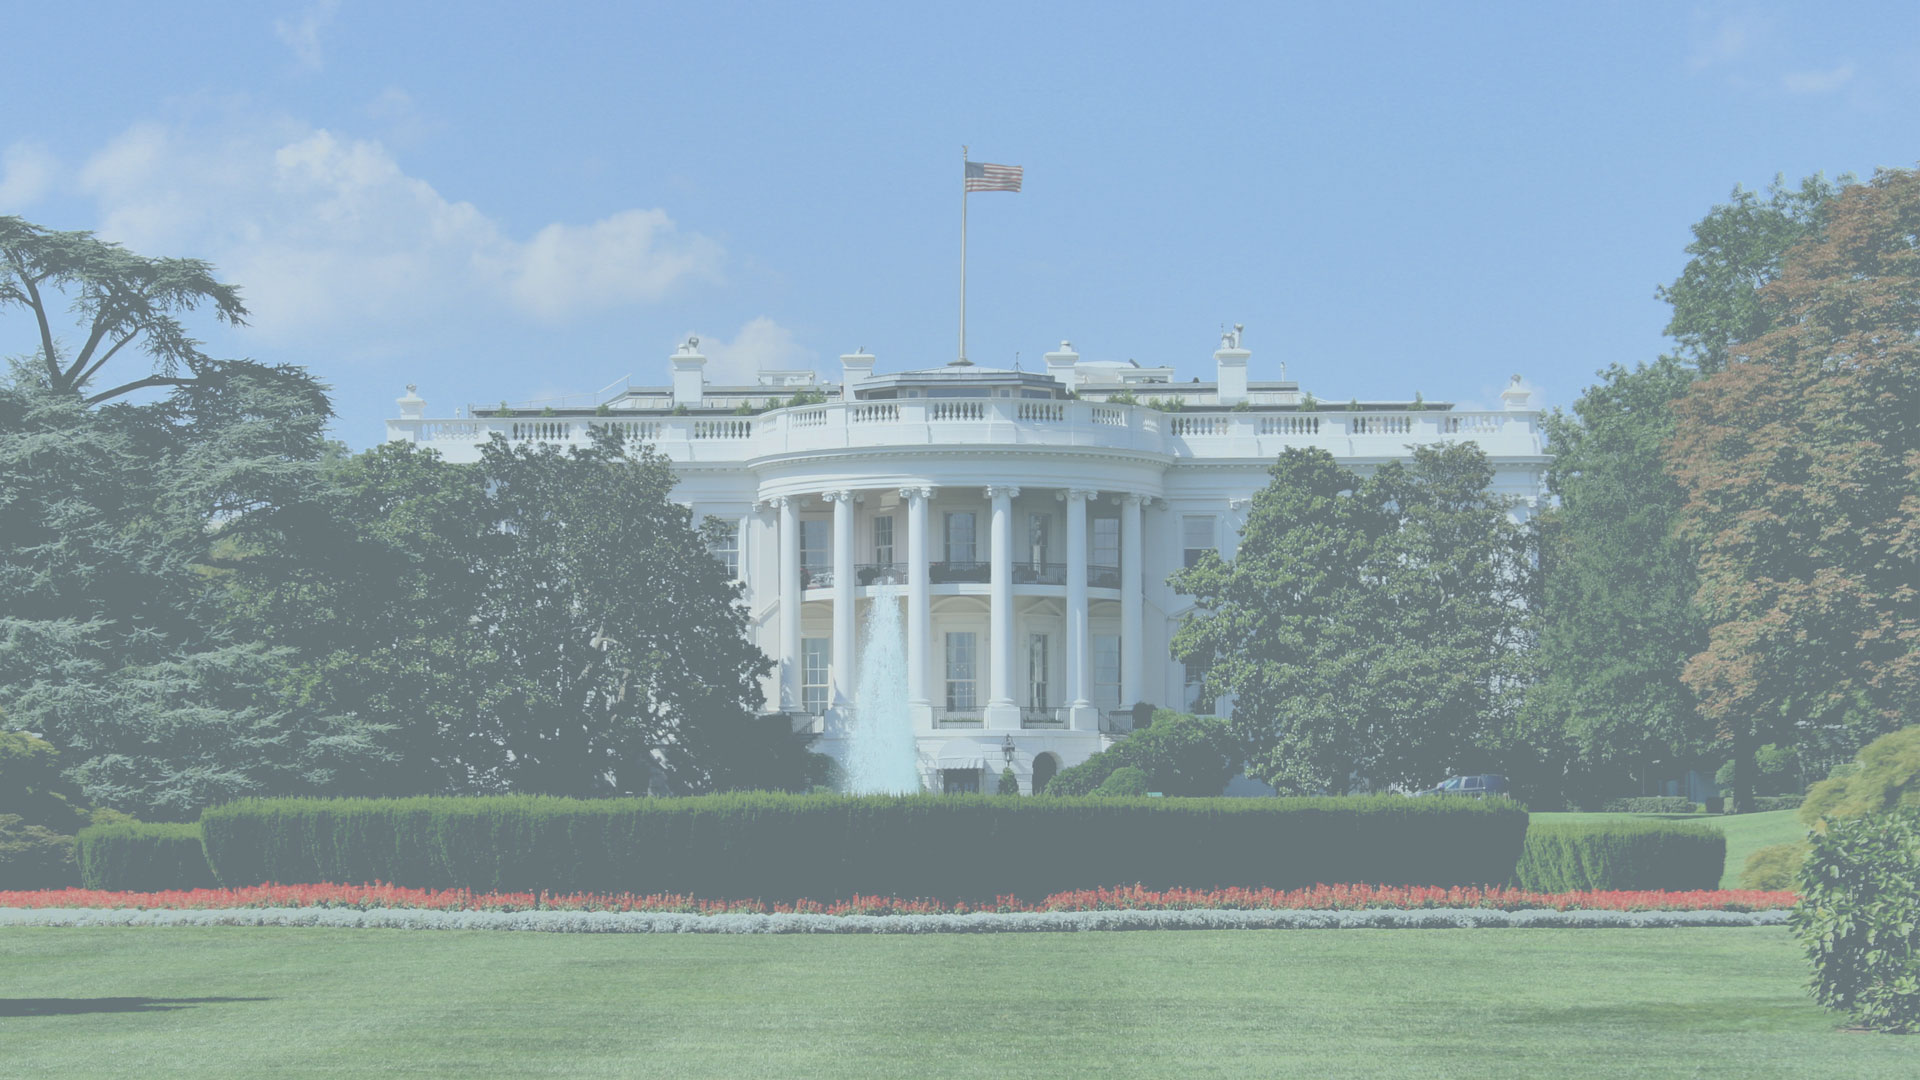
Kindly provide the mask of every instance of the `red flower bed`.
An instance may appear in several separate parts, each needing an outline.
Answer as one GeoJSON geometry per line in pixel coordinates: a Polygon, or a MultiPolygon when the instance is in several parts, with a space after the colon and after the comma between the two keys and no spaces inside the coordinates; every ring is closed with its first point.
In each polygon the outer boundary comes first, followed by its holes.
{"type": "Polygon", "coordinates": [[[1748,911],[1788,908],[1796,901],[1795,893],[1745,890],[1659,891],[1598,891],[1551,894],[1499,887],[1421,887],[1325,884],[1298,890],[1228,888],[1213,890],[1175,889],[1160,891],[1128,886],[1058,893],[1032,904],[1007,895],[992,905],[945,904],[934,900],[865,896],[831,902],[768,903],[757,900],[704,900],[680,895],[513,893],[476,893],[466,890],[426,890],[377,883],[370,885],[265,885],[234,889],[201,889],[145,893],[84,890],[0,891],[0,908],[82,908],[191,909],[290,907],[408,908],[440,910],[516,911],[542,909],[635,912],[867,915],[1045,911],[1233,909],[1302,909],[1307,910],[1456,908],[1651,911],[1731,910],[1748,911]]]}

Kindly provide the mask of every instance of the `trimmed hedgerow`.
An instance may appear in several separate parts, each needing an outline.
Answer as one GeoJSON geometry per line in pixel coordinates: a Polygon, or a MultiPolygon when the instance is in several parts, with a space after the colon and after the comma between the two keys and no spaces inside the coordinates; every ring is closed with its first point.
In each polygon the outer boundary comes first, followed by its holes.
{"type": "Polygon", "coordinates": [[[1753,798],[1754,812],[1760,812],[1787,810],[1798,810],[1804,802],[1805,795],[1786,795],[1784,796],[1757,796],[1753,798]]]}
{"type": "Polygon", "coordinates": [[[212,887],[217,884],[204,853],[199,826],[193,823],[175,824],[127,822],[89,827],[77,834],[77,855],[82,883],[88,889],[124,891],[155,891],[212,887]]]}
{"type": "Polygon", "coordinates": [[[1520,887],[1546,892],[1633,889],[1687,890],[1715,888],[1724,870],[1726,837],[1716,828],[1702,823],[1657,821],[1532,824],[1513,878],[1520,887]]]}
{"type": "Polygon", "coordinates": [[[987,796],[854,797],[756,792],[671,799],[574,800],[525,796],[375,800],[248,800],[208,809],[200,821],[210,860],[222,884],[384,881],[407,886],[492,891],[666,892],[714,898],[831,899],[861,894],[976,900],[1136,883],[1152,888],[1301,887],[1323,882],[1438,885],[1503,883],[1511,877],[1526,828],[1526,812],[1509,800],[1412,800],[1395,796],[1263,800],[1115,798],[1004,799],[987,796]]]}
{"type": "Polygon", "coordinates": [[[1687,798],[1666,796],[1642,796],[1611,799],[1603,805],[1603,812],[1686,814],[1699,811],[1700,805],[1687,798]]]}

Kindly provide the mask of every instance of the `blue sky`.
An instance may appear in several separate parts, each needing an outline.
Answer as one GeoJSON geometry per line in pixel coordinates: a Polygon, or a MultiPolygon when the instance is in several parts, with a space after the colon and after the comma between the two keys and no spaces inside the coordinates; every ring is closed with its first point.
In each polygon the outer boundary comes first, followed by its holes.
{"type": "MultiPolygon", "coordinates": [[[[1523,373],[1548,404],[1569,404],[1600,367],[1656,356],[1666,315],[1653,290],[1679,272],[1690,225],[1734,187],[1920,161],[1920,4],[1806,4],[941,5],[432,5],[339,3],[38,5],[11,10],[0,141],[0,209],[56,228],[91,228],[142,253],[204,256],[246,291],[252,326],[204,329],[213,354],[306,364],[335,388],[337,436],[358,449],[376,441],[405,383],[416,382],[435,416],[469,404],[667,380],[665,357],[687,333],[700,334],[718,371],[814,366],[837,377],[838,355],[864,345],[883,371],[943,364],[955,351],[961,143],[979,160],[1025,166],[1025,191],[971,197],[968,354],[982,364],[1032,366],[1064,336],[1088,359],[1134,359],[1209,378],[1220,325],[1244,322],[1255,380],[1287,373],[1323,399],[1411,396],[1493,405],[1508,373],[1523,373]]],[[[33,338],[17,316],[0,316],[0,352],[27,353],[33,338]]]]}

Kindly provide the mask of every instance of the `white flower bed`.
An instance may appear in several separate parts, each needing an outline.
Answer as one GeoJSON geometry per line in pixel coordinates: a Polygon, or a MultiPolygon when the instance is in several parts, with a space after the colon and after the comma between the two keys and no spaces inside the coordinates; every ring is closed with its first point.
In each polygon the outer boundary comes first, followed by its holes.
{"type": "Polygon", "coordinates": [[[797,914],[703,914],[555,911],[492,912],[407,909],[271,908],[164,910],[65,908],[0,908],[0,927],[253,926],[426,930],[513,930],[566,933],[705,933],[758,934],[807,933],[963,933],[1261,929],[1645,928],[1787,925],[1788,911],[1662,911],[1435,909],[1292,910],[1122,910],[1079,912],[984,913],[880,916],[797,914]]]}

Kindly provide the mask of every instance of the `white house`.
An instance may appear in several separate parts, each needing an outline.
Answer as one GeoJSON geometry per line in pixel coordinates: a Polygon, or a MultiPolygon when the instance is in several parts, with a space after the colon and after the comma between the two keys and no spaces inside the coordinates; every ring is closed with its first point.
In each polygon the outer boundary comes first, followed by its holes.
{"type": "Polygon", "coordinates": [[[853,708],[865,609],[883,593],[904,598],[908,703],[925,781],[935,790],[992,790],[993,777],[1010,764],[1025,790],[1131,730],[1136,702],[1210,711],[1167,646],[1190,605],[1165,579],[1209,549],[1231,558],[1250,499],[1284,447],[1321,447],[1357,471],[1407,455],[1410,444],[1474,440],[1491,456],[1497,490],[1517,497],[1524,515],[1540,498],[1546,464],[1539,416],[1516,375],[1499,412],[1462,412],[1443,402],[1316,402],[1293,381],[1252,381],[1238,329],[1222,336],[1215,382],[1173,383],[1172,369],[1082,360],[1064,340],[1037,372],[955,365],[876,375],[872,354],[843,355],[840,383],[821,381],[811,372],[762,372],[755,386],[709,385],[696,338],[672,355],[670,387],[624,387],[580,408],[481,408],[436,420],[410,386],[387,433],[469,462],[489,436],[559,443],[585,441],[589,424],[617,425],[672,459],[682,502],[734,525],[731,544],[716,552],[743,580],[757,644],[778,663],[766,699],[821,732],[818,749],[838,755],[853,708]]]}

